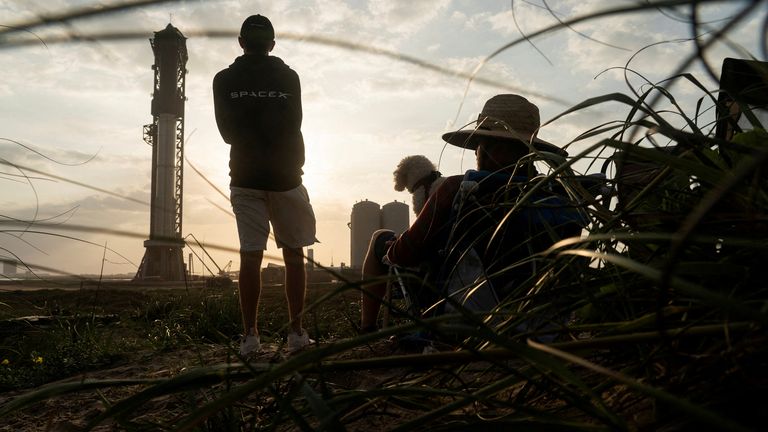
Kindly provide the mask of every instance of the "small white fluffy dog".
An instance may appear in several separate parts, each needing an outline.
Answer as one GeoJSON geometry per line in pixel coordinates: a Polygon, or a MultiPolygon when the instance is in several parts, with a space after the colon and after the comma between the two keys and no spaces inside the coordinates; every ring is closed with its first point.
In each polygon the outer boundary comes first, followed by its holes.
{"type": "Polygon", "coordinates": [[[395,191],[402,191],[406,189],[412,194],[413,211],[417,215],[420,213],[428,198],[440,185],[445,179],[437,169],[435,165],[426,157],[422,155],[412,155],[402,159],[393,173],[394,175],[395,191]]]}

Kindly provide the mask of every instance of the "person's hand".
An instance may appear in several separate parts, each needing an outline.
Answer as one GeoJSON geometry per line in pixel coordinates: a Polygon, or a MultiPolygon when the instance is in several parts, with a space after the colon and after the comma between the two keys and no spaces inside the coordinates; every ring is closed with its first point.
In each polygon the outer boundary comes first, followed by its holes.
{"type": "Polygon", "coordinates": [[[389,250],[390,250],[392,245],[395,243],[396,239],[390,239],[385,242],[385,247],[387,252],[385,253],[383,258],[382,259],[382,263],[387,266],[393,265],[392,264],[388,257],[389,250]]]}

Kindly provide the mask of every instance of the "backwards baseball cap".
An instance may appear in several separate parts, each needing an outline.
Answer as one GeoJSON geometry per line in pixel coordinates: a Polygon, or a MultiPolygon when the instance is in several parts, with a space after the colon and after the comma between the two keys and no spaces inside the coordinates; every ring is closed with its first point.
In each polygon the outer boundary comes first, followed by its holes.
{"type": "Polygon", "coordinates": [[[242,24],[240,32],[240,37],[247,41],[273,41],[275,35],[273,26],[269,19],[261,15],[256,14],[248,17],[242,24]]]}

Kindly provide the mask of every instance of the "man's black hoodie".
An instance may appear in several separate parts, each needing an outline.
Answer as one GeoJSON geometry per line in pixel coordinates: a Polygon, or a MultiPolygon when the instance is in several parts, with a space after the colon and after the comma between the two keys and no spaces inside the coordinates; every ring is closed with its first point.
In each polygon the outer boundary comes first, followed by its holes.
{"type": "Polygon", "coordinates": [[[302,168],[305,160],[303,137],[301,131],[302,113],[300,83],[297,74],[278,57],[263,55],[248,54],[238,57],[232,65],[216,74],[213,83],[214,106],[217,124],[224,141],[230,145],[230,186],[275,191],[286,191],[301,185],[302,168]]]}

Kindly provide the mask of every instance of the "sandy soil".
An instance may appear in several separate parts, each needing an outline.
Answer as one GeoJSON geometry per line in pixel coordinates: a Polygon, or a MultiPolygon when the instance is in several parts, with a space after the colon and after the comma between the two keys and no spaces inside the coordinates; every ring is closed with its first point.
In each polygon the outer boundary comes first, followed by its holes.
{"type": "MultiPolygon", "coordinates": [[[[130,396],[144,387],[132,385],[105,389],[98,391],[85,391],[53,397],[0,421],[0,431],[20,431],[24,432],[41,431],[71,431],[80,430],[104,411],[106,406],[130,396]]],[[[194,366],[239,362],[228,347],[210,345],[195,350],[187,349],[170,352],[151,351],[135,353],[131,359],[126,359],[120,364],[106,369],[90,372],[49,384],[47,387],[89,379],[102,380],[125,379],[158,379],[169,378],[194,366]]],[[[157,421],[165,423],[177,416],[181,416],[190,411],[189,401],[175,394],[159,397],[144,405],[134,419],[143,422],[157,421]]],[[[371,371],[367,373],[334,373],[323,378],[342,388],[374,388],[390,378],[402,374],[401,370],[390,369],[383,371],[371,371]]],[[[358,348],[345,353],[336,359],[364,358],[392,354],[392,345],[387,341],[382,341],[377,344],[358,348]]],[[[277,346],[265,344],[261,353],[249,359],[254,363],[272,363],[286,358],[286,353],[277,346]]],[[[99,431],[126,430],[109,420],[93,429],[99,431]]],[[[18,392],[0,394],[0,406],[19,396],[18,392]]]]}

